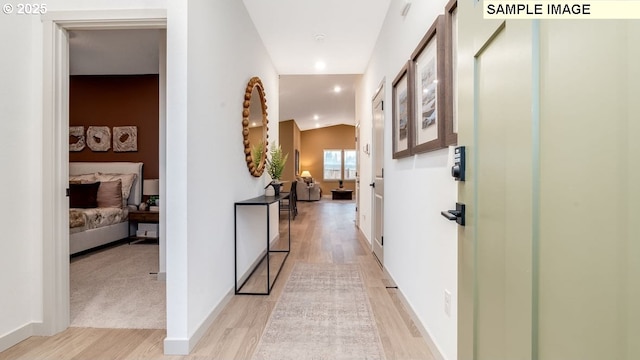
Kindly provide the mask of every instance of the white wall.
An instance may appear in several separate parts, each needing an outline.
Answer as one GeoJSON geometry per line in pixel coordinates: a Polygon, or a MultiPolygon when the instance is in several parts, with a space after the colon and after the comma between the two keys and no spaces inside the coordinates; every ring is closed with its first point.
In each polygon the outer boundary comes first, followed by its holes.
{"type": "MultiPolygon", "coordinates": [[[[43,143],[42,105],[43,101],[43,27],[39,16],[2,15],[0,33],[3,37],[3,55],[0,59],[0,112],[2,119],[0,126],[0,168],[3,175],[0,180],[0,199],[5,204],[0,211],[0,227],[2,231],[0,242],[0,330],[0,351],[5,349],[38,331],[38,327],[43,321],[43,243],[52,238],[43,236],[43,195],[42,191],[43,143]]],[[[102,0],[89,2],[78,0],[47,1],[49,11],[104,9],[126,9],[165,8],[165,0],[130,1],[126,0],[102,0]]]]}
{"type": "Polygon", "coordinates": [[[234,202],[264,194],[265,177],[255,178],[249,174],[244,157],[242,138],[242,104],[247,83],[252,76],[260,76],[264,84],[270,121],[269,128],[269,143],[273,144],[278,139],[278,76],[242,2],[234,0],[209,1],[195,0],[186,4],[174,2],[168,7],[168,75],[167,188],[173,191],[167,199],[167,232],[168,236],[167,287],[169,295],[167,320],[168,327],[165,351],[172,353],[184,353],[194,346],[217,307],[233,287],[234,202]]]}
{"type": "MultiPolygon", "coordinates": [[[[260,76],[264,82],[271,120],[269,140],[276,141],[278,136],[278,77],[242,2],[226,0],[217,2],[192,1],[187,4],[171,2],[168,15],[167,174],[167,221],[168,253],[167,266],[168,306],[168,340],[175,340],[188,348],[193,346],[193,335],[233,286],[233,202],[262,194],[265,180],[250,177],[244,160],[241,130],[242,101],[246,84],[252,75],[260,76]]],[[[0,34],[13,34],[3,42],[3,53],[13,55],[0,58],[2,83],[0,106],[3,120],[0,124],[0,141],[3,151],[0,156],[1,173],[16,175],[2,177],[1,199],[7,204],[0,212],[0,225],[4,232],[0,244],[0,349],[4,349],[31,335],[33,331],[31,325],[43,322],[42,230],[42,129],[42,25],[38,17],[2,15],[0,34]]],[[[48,2],[49,11],[136,9],[160,9],[168,7],[165,1],[68,1],[48,2]]]]}
{"type": "Polygon", "coordinates": [[[8,16],[3,14],[0,23],[0,32],[3,36],[3,55],[0,59],[0,77],[2,81],[0,88],[0,113],[2,117],[0,124],[0,170],[3,175],[0,179],[0,200],[4,205],[0,210],[0,226],[3,230],[0,240],[0,320],[0,351],[10,345],[9,340],[10,334],[42,318],[42,291],[41,232],[39,228],[41,221],[39,214],[41,194],[39,177],[40,171],[41,129],[38,115],[40,94],[33,89],[41,75],[40,67],[33,57],[36,22],[28,17],[8,16]]]}
{"type": "MultiPolygon", "coordinates": [[[[457,359],[457,307],[457,225],[446,220],[440,215],[440,211],[454,208],[457,197],[457,185],[450,176],[451,156],[450,148],[397,160],[392,160],[392,105],[392,90],[391,83],[437,16],[444,13],[446,1],[440,0],[432,2],[414,1],[408,15],[404,19],[400,14],[405,1],[393,0],[370,62],[359,88],[357,98],[357,116],[361,124],[363,143],[371,142],[371,100],[380,83],[385,79],[385,108],[384,159],[385,193],[384,250],[385,266],[445,359],[457,359]],[[451,317],[444,314],[444,289],[451,291],[451,317]]],[[[371,188],[363,185],[360,225],[364,234],[371,240],[371,216],[365,202],[370,204],[371,188]]],[[[361,152],[361,165],[362,183],[366,184],[372,180],[370,157],[361,152]]]]}

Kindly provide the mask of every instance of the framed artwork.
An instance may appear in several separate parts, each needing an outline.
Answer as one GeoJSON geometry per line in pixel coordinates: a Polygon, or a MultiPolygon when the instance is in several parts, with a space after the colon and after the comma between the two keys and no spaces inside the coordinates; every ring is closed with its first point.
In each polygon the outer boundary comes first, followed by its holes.
{"type": "Polygon", "coordinates": [[[86,139],[87,145],[92,151],[97,152],[105,152],[109,150],[111,146],[111,132],[109,127],[105,126],[89,126],[87,130],[86,139]]]}
{"type": "Polygon", "coordinates": [[[122,127],[113,127],[113,152],[133,152],[137,151],[137,126],[124,126],[122,127]]]}
{"type": "Polygon", "coordinates": [[[446,95],[445,106],[445,137],[444,142],[446,146],[451,145],[457,145],[457,53],[458,23],[457,0],[452,0],[446,5],[445,18],[445,34],[446,38],[445,47],[445,68],[446,84],[445,91],[446,95]]]}
{"type": "Polygon", "coordinates": [[[70,126],[69,131],[69,151],[76,152],[82,151],[86,147],[85,133],[84,126],[70,126]]]}
{"type": "Polygon", "coordinates": [[[444,50],[445,41],[444,36],[444,16],[440,15],[429,29],[411,56],[410,74],[412,78],[410,82],[414,90],[413,100],[415,101],[412,131],[411,153],[416,154],[436,150],[444,147],[445,127],[445,92],[446,84],[444,50]]]}
{"type": "Polygon", "coordinates": [[[397,159],[411,155],[412,124],[413,94],[413,88],[410,84],[410,78],[409,73],[410,63],[406,63],[403,67],[392,83],[392,95],[393,99],[392,104],[393,114],[392,119],[393,123],[392,132],[393,139],[392,144],[393,158],[397,159]]]}
{"type": "Polygon", "coordinates": [[[294,167],[295,167],[294,171],[296,176],[298,176],[300,173],[300,165],[299,167],[300,154],[298,149],[295,149],[295,158],[294,167]]]}

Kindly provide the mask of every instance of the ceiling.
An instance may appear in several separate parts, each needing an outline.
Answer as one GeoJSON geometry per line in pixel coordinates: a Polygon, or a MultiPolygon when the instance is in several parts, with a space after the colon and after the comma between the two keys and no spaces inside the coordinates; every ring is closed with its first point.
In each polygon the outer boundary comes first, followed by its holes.
{"type": "Polygon", "coordinates": [[[357,75],[280,75],[280,117],[281,121],[294,119],[301,130],[306,130],[340,124],[354,124],[355,114],[355,93],[356,83],[361,76],[357,75]],[[340,86],[340,92],[335,91],[336,86],[340,86]]]}
{"type": "MultiPolygon", "coordinates": [[[[391,1],[383,0],[243,0],[249,14],[280,77],[280,121],[295,119],[301,130],[340,124],[355,124],[355,88],[360,74],[364,73],[391,1]],[[322,69],[316,69],[317,61],[322,61],[326,66],[322,69]],[[341,87],[341,93],[333,92],[336,85],[341,87]]],[[[70,74],[75,75],[149,74],[158,73],[158,46],[161,30],[93,30],[93,31],[70,31],[70,74]]]]}
{"type": "Polygon", "coordinates": [[[365,71],[390,4],[390,0],[242,0],[280,76],[280,121],[295,119],[301,131],[339,124],[355,125],[355,89],[360,77],[365,71]],[[315,64],[320,61],[326,65],[323,69],[317,69],[315,64]],[[341,87],[341,93],[333,92],[336,85],[341,87]]]}
{"type": "Polygon", "coordinates": [[[389,0],[243,0],[253,22],[279,74],[362,74],[367,65],[390,4],[389,0]],[[327,65],[323,70],[315,70],[316,61],[322,61],[327,65]]]}

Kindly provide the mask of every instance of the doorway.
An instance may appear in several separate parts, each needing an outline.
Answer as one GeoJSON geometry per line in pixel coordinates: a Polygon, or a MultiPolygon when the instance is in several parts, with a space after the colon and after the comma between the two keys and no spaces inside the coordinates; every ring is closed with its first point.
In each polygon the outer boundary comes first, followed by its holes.
{"type": "MultiPolygon", "coordinates": [[[[42,335],[51,335],[66,329],[69,325],[70,316],[69,295],[69,235],[66,190],[68,179],[69,146],[68,141],[69,115],[69,41],[68,30],[103,30],[117,27],[121,29],[166,29],[166,10],[153,10],[135,11],[118,11],[79,12],[75,14],[50,12],[43,22],[44,34],[44,70],[43,74],[45,95],[43,106],[44,129],[43,146],[43,224],[44,242],[43,246],[44,302],[42,335]]],[[[163,161],[165,144],[164,140],[165,106],[165,83],[164,72],[160,77],[160,178],[164,178],[166,172],[163,161]]],[[[165,271],[166,262],[163,249],[160,253],[160,272],[165,271]]],[[[166,239],[162,232],[165,224],[161,223],[161,249],[166,245],[166,239]]],[[[162,60],[161,69],[167,64],[162,60]]],[[[161,198],[165,194],[161,189],[161,198]]]]}
{"type": "MultiPolygon", "coordinates": [[[[138,163],[143,163],[142,172],[134,179],[132,189],[141,189],[147,194],[158,194],[158,190],[151,190],[159,177],[160,79],[160,49],[165,47],[165,30],[157,29],[95,30],[69,30],[69,124],[81,137],[86,133],[86,145],[69,147],[70,174],[102,172],[107,173],[129,172],[123,168],[116,170],[111,166],[138,163]],[[113,141],[106,141],[107,149],[97,149],[95,141],[88,135],[92,128],[113,133],[113,141]],[[125,130],[136,140],[126,148],[116,141],[116,133],[125,130]],[[78,171],[78,163],[94,165],[78,171]]],[[[132,212],[140,200],[147,200],[140,191],[131,191],[123,186],[123,198],[130,194],[124,209],[109,207],[98,201],[98,208],[72,213],[86,215],[86,226],[71,229],[70,248],[72,255],[70,268],[71,312],[70,324],[74,327],[141,328],[165,328],[165,294],[163,281],[158,281],[159,259],[158,236],[152,245],[149,240],[134,242],[134,247],[118,241],[136,233],[136,220],[141,216],[154,222],[158,221],[158,214],[132,212]],[[132,307],[132,297],[155,307],[132,307]],[[100,262],[99,271],[87,271],[100,262]]],[[[95,175],[97,180],[102,180],[99,192],[109,183],[104,180],[117,180],[120,176],[106,175],[95,175]]]]}

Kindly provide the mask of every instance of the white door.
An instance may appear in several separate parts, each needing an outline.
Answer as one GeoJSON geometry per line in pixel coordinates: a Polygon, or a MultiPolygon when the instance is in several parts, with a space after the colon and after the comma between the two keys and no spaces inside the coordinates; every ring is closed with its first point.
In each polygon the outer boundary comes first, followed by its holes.
{"type": "Polygon", "coordinates": [[[360,227],[360,215],[359,217],[360,211],[360,126],[358,123],[356,126],[356,140],[355,144],[356,154],[356,175],[355,182],[356,212],[355,216],[356,222],[356,227],[360,227]]]}
{"type": "Polygon", "coordinates": [[[530,66],[531,50],[524,49],[520,51],[522,58],[507,65],[504,61],[504,54],[511,52],[523,41],[531,37],[531,26],[514,27],[510,24],[497,30],[493,37],[487,39],[484,49],[475,56],[477,109],[476,140],[473,150],[479,154],[473,166],[476,172],[476,203],[469,201],[476,209],[478,218],[476,226],[476,259],[475,268],[478,292],[474,299],[476,304],[476,359],[525,358],[531,353],[532,278],[531,273],[531,197],[531,127],[530,123],[531,103],[531,81],[530,66]]]}
{"type": "Polygon", "coordinates": [[[384,123],[383,101],[384,97],[384,86],[382,86],[374,98],[372,103],[373,111],[373,139],[372,143],[373,165],[373,181],[370,186],[373,186],[373,212],[374,216],[373,221],[373,252],[382,266],[384,266],[383,237],[384,208],[383,195],[384,191],[383,170],[383,157],[384,145],[383,141],[384,123]]]}
{"type": "Polygon", "coordinates": [[[458,256],[458,358],[471,360],[496,359],[573,359],[588,360],[611,359],[640,359],[640,280],[640,228],[637,224],[640,213],[639,171],[637,156],[640,152],[640,123],[636,120],[640,109],[640,25],[636,21],[586,22],[509,20],[496,23],[483,19],[481,7],[469,2],[460,2],[459,41],[459,144],[467,146],[468,178],[459,185],[459,200],[467,205],[466,227],[460,228],[458,256]],[[592,78],[603,69],[607,69],[607,76],[592,78]]]}

